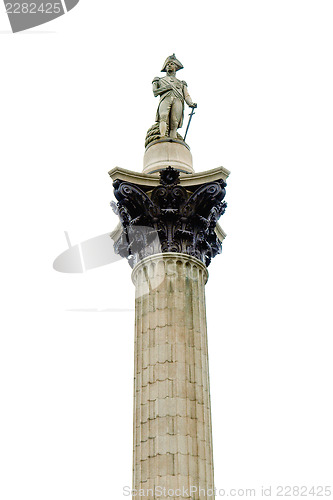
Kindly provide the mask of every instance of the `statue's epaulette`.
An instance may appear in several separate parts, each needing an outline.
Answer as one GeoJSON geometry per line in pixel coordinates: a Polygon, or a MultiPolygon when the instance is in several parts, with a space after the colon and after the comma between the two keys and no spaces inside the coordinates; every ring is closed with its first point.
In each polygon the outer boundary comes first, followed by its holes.
{"type": "Polygon", "coordinates": [[[187,85],[186,81],[182,81],[182,84],[186,86],[187,86],[187,85]]]}
{"type": "Polygon", "coordinates": [[[153,83],[160,80],[160,77],[155,77],[152,82],[153,83]]]}

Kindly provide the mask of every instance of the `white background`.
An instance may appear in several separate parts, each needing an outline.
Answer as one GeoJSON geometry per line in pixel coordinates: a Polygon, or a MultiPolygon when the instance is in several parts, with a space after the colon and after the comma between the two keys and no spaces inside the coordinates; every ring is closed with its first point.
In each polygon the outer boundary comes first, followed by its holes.
{"type": "Polygon", "coordinates": [[[212,263],[207,288],[207,304],[216,487],[244,488],[282,485],[333,485],[332,434],[332,227],[333,5],[331,1],[279,0],[182,2],[82,0],[77,7],[63,17],[31,31],[13,35],[3,9],[1,15],[1,115],[1,304],[0,401],[0,499],[5,500],[101,500],[122,498],[122,487],[131,484],[134,291],[126,261],[79,275],[58,274],[52,268],[53,259],[67,247],[63,231],[67,229],[73,244],[113,229],[117,221],[109,206],[113,187],[107,171],[116,166],[141,171],[145,132],[154,123],[157,101],[151,92],[151,80],[159,74],[164,59],[174,51],[185,67],[178,75],[187,81],[192,98],[199,104],[188,135],[196,172],[222,166],[231,170],[227,191],[228,208],[220,223],[228,234],[222,254],[212,263]],[[71,312],[85,307],[103,312],[71,312]]]}

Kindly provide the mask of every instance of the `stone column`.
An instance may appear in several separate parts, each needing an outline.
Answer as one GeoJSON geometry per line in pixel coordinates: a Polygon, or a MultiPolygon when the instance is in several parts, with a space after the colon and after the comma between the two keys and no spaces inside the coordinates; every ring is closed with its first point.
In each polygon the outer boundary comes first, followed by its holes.
{"type": "Polygon", "coordinates": [[[134,426],[133,490],[144,490],[146,499],[159,498],[153,493],[164,488],[178,491],[176,496],[160,496],[160,498],[185,498],[194,500],[213,498],[198,490],[201,488],[206,491],[214,487],[211,419],[209,383],[205,298],[204,288],[208,278],[206,266],[197,258],[183,253],[165,252],[144,258],[133,268],[132,279],[136,287],[135,318],[134,426]]]}
{"type": "Polygon", "coordinates": [[[225,211],[226,180],[230,172],[222,167],[208,172],[180,174],[181,165],[177,162],[177,169],[166,165],[161,153],[161,162],[156,166],[156,157],[146,157],[149,173],[138,174],[117,168],[110,172],[117,202],[113,207],[120,219],[121,226],[112,234],[116,253],[127,259],[133,270],[132,276],[136,289],[135,373],[134,394],[134,445],[133,488],[137,493],[134,497],[202,500],[213,497],[212,491],[214,487],[206,323],[204,287],[208,276],[207,268],[214,257],[221,253],[225,235],[217,223],[225,211]],[[155,167],[162,168],[158,175],[155,171],[155,167]],[[166,494],[170,489],[174,494],[166,494]]]}

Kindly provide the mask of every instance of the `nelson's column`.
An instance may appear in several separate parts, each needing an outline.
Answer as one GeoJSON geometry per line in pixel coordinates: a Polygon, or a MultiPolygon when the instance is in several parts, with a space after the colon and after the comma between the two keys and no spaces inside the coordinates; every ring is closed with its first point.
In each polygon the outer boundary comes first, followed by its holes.
{"type": "Polygon", "coordinates": [[[117,203],[112,205],[121,222],[111,235],[116,252],[127,259],[132,268],[132,280],[136,288],[135,312],[134,425],[133,478],[133,497],[180,499],[201,499],[212,498],[214,485],[211,418],[205,300],[205,287],[208,277],[207,269],[213,257],[220,253],[225,235],[217,222],[226,209],[225,196],[226,180],[230,172],[222,167],[194,173],[190,148],[176,130],[182,126],[185,102],[194,111],[197,105],[191,99],[186,82],[178,79],[176,74],[183,67],[174,54],[167,58],[161,70],[167,75],[153,79],[153,93],[159,100],[155,124],[146,133],[143,174],[118,168],[110,171],[117,203]]]}

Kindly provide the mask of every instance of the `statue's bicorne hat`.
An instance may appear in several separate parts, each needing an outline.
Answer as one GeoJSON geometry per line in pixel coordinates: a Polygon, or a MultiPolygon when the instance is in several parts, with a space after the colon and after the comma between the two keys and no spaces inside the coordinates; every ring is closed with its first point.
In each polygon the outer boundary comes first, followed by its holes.
{"type": "Polygon", "coordinates": [[[166,66],[168,62],[173,62],[176,66],[176,71],[183,69],[183,65],[180,62],[176,57],[174,53],[165,60],[165,61],[161,71],[164,72],[166,72],[166,66]]]}

